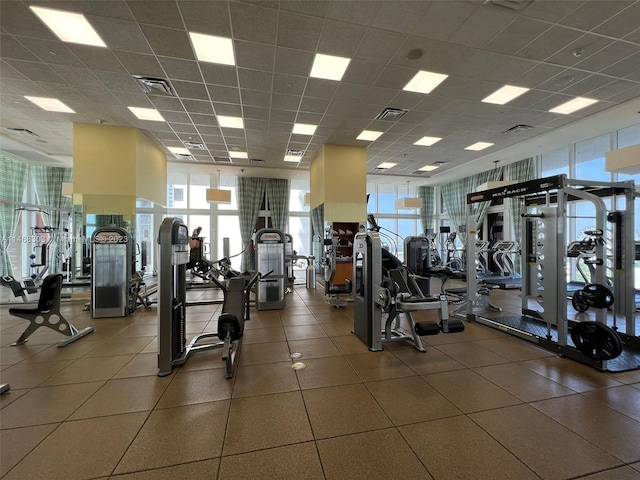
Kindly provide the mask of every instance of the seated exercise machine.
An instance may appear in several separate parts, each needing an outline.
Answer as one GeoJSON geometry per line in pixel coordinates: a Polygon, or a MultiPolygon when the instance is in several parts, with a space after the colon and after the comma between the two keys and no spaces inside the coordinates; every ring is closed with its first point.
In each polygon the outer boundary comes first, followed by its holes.
{"type": "Polygon", "coordinates": [[[325,249],[324,266],[324,273],[325,295],[330,305],[339,309],[346,306],[348,302],[347,297],[351,296],[352,286],[352,282],[349,278],[343,279],[336,279],[337,267],[337,251],[341,241],[346,246],[348,241],[335,236],[324,240],[325,249]]]}
{"type": "Polygon", "coordinates": [[[31,278],[36,281],[40,281],[45,275],[48,270],[49,249],[54,240],[53,235],[56,229],[55,227],[47,226],[36,226],[31,228],[33,235],[36,240],[36,244],[34,247],[34,253],[30,254],[29,257],[31,261],[30,266],[32,271],[31,278]],[[47,235],[45,237],[40,235],[47,235]]]}
{"type": "Polygon", "coordinates": [[[255,273],[252,277],[242,276],[229,278],[225,287],[221,282],[217,282],[224,295],[222,313],[218,319],[218,328],[216,333],[206,333],[196,336],[188,345],[186,341],[186,265],[189,261],[188,238],[188,227],[179,219],[170,217],[164,219],[160,228],[158,240],[160,245],[160,266],[158,312],[158,376],[165,376],[172,373],[173,367],[184,364],[191,353],[222,347],[222,360],[226,362],[226,378],[233,378],[235,366],[235,358],[239,352],[244,330],[244,322],[249,320],[250,292],[260,277],[260,273],[255,273]],[[217,337],[218,341],[212,343],[205,340],[217,337]]]}
{"type": "Polygon", "coordinates": [[[80,331],[76,328],[64,318],[60,311],[60,303],[63,278],[63,274],[53,274],[48,276],[43,280],[38,305],[34,308],[15,307],[9,309],[9,314],[31,321],[29,325],[12,346],[23,344],[27,341],[28,337],[34,333],[39,327],[47,327],[66,336],[68,338],[57,344],[58,347],[63,347],[70,344],[94,331],[94,327],[88,327],[80,331]]]}
{"type": "Polygon", "coordinates": [[[20,297],[24,303],[28,303],[30,301],[27,295],[30,294],[34,294],[38,292],[38,288],[37,288],[33,279],[29,278],[25,279],[21,282],[17,280],[12,276],[7,275],[0,277],[0,285],[10,288],[15,298],[20,297]]]}
{"type": "MultiPolygon", "coordinates": [[[[354,256],[353,260],[355,284],[354,291],[354,332],[368,347],[372,351],[381,351],[385,342],[400,341],[409,341],[418,351],[427,352],[419,338],[424,335],[434,335],[440,332],[449,333],[464,331],[463,321],[449,319],[447,295],[428,297],[423,295],[413,277],[406,267],[402,266],[400,261],[392,262],[399,268],[383,269],[383,251],[378,232],[362,232],[355,235],[354,243],[354,256]],[[440,319],[440,323],[429,321],[414,323],[412,312],[437,309],[440,319]],[[400,317],[404,315],[410,331],[403,330],[400,326],[400,317]],[[383,313],[388,314],[383,328],[382,319],[383,313]]],[[[387,251],[386,256],[392,255],[387,251]]]]}

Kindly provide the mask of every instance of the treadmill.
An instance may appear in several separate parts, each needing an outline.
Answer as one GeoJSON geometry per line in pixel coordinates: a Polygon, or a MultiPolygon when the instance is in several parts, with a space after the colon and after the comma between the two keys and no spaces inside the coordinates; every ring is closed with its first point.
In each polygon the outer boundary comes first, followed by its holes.
{"type": "Polygon", "coordinates": [[[501,240],[495,243],[492,248],[493,252],[493,261],[500,271],[499,275],[491,276],[484,276],[481,281],[488,285],[493,285],[501,289],[520,289],[522,286],[522,279],[520,275],[514,272],[514,264],[511,255],[518,253],[518,244],[514,241],[501,240]]]}

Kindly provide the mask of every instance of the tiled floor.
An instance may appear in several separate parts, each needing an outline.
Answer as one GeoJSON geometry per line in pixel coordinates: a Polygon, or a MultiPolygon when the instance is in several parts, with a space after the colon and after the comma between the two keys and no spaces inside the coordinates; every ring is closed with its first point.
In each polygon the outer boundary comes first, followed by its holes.
{"type": "MultiPolygon", "coordinates": [[[[196,478],[209,479],[498,479],[640,479],[640,371],[610,375],[550,354],[533,345],[477,324],[467,324],[465,333],[422,337],[429,352],[421,353],[404,344],[392,344],[382,352],[372,353],[352,333],[351,306],[339,311],[327,305],[321,291],[295,287],[284,310],[252,312],[252,320],[247,324],[236,376],[226,381],[219,349],[195,355],[168,377],[157,377],[156,309],[139,310],[130,317],[92,320],[81,303],[64,303],[64,313],[79,329],[92,324],[96,332],[63,349],[54,346],[59,334],[39,331],[24,346],[10,347],[27,323],[8,315],[6,307],[0,307],[1,382],[11,384],[11,393],[0,397],[0,476],[8,479],[83,479],[154,480],[196,478]],[[301,353],[304,370],[292,370],[290,353],[301,353]]],[[[188,332],[215,331],[219,306],[188,307],[188,332]]],[[[491,295],[495,304],[502,297],[519,293],[498,291],[491,295]]],[[[519,305],[516,300],[503,298],[505,305],[519,305]]]]}

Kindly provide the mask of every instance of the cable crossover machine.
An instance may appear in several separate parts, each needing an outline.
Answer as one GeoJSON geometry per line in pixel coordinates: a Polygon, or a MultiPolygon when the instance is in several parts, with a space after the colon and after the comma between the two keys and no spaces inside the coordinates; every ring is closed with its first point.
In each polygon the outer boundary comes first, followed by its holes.
{"type": "MultiPolygon", "coordinates": [[[[617,182],[605,182],[569,179],[564,174],[468,194],[467,205],[469,240],[467,244],[467,258],[475,258],[477,227],[473,207],[477,203],[507,198],[518,199],[522,204],[521,241],[522,253],[522,315],[510,316],[488,316],[469,303],[466,314],[467,319],[495,328],[534,343],[548,350],[605,371],[626,371],[640,368],[640,339],[635,317],[633,263],[635,258],[634,243],[634,206],[635,190],[633,181],[617,182]],[[567,278],[575,248],[567,239],[572,203],[578,203],[581,212],[589,212],[588,217],[595,223],[588,233],[602,239],[589,246],[589,283],[581,289],[574,319],[568,319],[570,283],[567,278]],[[590,313],[583,313],[590,306],[590,313]],[[625,321],[618,324],[618,317],[625,321]]],[[[469,296],[473,296],[478,286],[473,282],[468,282],[469,296]]]]}

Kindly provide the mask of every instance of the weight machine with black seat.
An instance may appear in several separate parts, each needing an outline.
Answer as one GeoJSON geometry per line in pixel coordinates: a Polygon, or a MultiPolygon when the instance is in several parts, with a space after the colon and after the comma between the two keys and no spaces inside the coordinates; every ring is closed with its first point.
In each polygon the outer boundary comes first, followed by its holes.
{"type": "Polygon", "coordinates": [[[217,333],[206,333],[198,335],[187,345],[186,340],[186,265],[189,261],[189,253],[188,244],[189,238],[187,226],[179,219],[170,217],[164,219],[160,227],[158,241],[160,248],[160,266],[158,310],[158,376],[165,376],[171,374],[174,366],[182,365],[186,362],[190,354],[216,348],[222,348],[222,360],[226,362],[226,378],[232,378],[235,367],[235,359],[239,352],[244,330],[244,322],[250,320],[250,293],[261,275],[257,271],[252,277],[242,276],[229,278],[226,285],[218,283],[224,295],[222,313],[218,319],[217,333]],[[211,343],[210,338],[217,338],[218,341],[211,343]]]}
{"type": "MultiPolygon", "coordinates": [[[[633,182],[606,182],[568,179],[564,174],[480,192],[468,194],[468,229],[471,240],[476,233],[477,226],[472,207],[475,203],[504,198],[520,198],[527,210],[522,221],[522,314],[514,316],[489,316],[468,306],[467,319],[492,327],[534,343],[559,355],[593,366],[599,370],[622,371],[640,368],[640,339],[636,328],[633,291],[634,229],[634,204],[635,188],[633,182]],[[596,242],[593,249],[594,271],[589,284],[583,290],[584,300],[594,309],[589,320],[569,319],[567,313],[567,273],[568,260],[565,236],[570,202],[580,202],[594,212],[595,231],[607,233],[608,245],[596,242]],[[613,209],[624,205],[623,210],[607,211],[604,198],[609,199],[613,209]],[[623,326],[615,325],[617,315],[626,319],[623,326]],[[614,329],[611,325],[608,308],[612,309],[614,329]]],[[[467,241],[468,259],[475,256],[475,241],[467,241]]],[[[473,284],[468,284],[470,292],[477,287],[473,284]]]]}
{"type": "Polygon", "coordinates": [[[368,347],[372,351],[381,351],[385,342],[408,341],[420,352],[427,352],[419,338],[424,335],[433,335],[441,332],[448,333],[464,331],[464,324],[461,320],[449,320],[447,296],[442,294],[434,297],[424,296],[409,271],[397,260],[386,264],[395,264],[396,268],[386,270],[383,265],[383,250],[378,232],[359,232],[354,239],[353,276],[355,280],[354,295],[354,332],[368,347]],[[440,319],[439,323],[431,321],[414,323],[412,313],[427,310],[437,310],[440,319]],[[400,325],[401,316],[405,317],[410,331],[403,330],[400,325]],[[388,314],[383,326],[382,319],[383,313],[388,314]]]}

